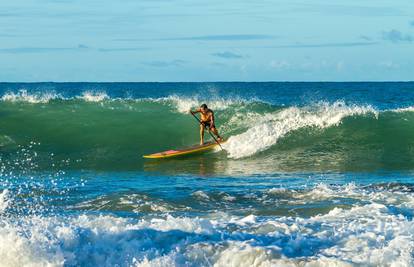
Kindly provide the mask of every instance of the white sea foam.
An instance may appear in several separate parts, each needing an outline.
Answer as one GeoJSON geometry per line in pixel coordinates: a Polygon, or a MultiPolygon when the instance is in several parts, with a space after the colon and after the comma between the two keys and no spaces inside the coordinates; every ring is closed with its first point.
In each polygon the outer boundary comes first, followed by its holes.
{"type": "MultiPolygon", "coordinates": [[[[29,92],[23,89],[16,92],[8,92],[4,94],[1,98],[2,101],[15,102],[38,103],[47,103],[52,100],[58,99],[65,100],[69,100],[72,98],[67,98],[53,91],[35,92],[29,92]]],[[[87,102],[100,102],[109,99],[109,97],[106,92],[94,91],[85,91],[79,96],[72,97],[76,99],[81,99],[87,102]]]]}
{"type": "Polygon", "coordinates": [[[414,106],[409,106],[411,107],[400,108],[394,109],[390,111],[402,113],[403,112],[414,112],[414,106]]]}
{"type": "Polygon", "coordinates": [[[15,102],[40,103],[46,103],[54,99],[62,98],[60,95],[54,92],[30,93],[26,90],[22,89],[17,92],[8,92],[4,94],[1,98],[2,101],[15,102]]]}
{"type": "Polygon", "coordinates": [[[208,200],[210,199],[208,195],[204,192],[200,190],[193,192],[192,195],[197,198],[200,199],[204,200],[208,200]]]}
{"type": "Polygon", "coordinates": [[[104,100],[110,99],[109,98],[109,96],[105,93],[107,92],[91,91],[86,91],[82,93],[82,95],[78,98],[88,102],[101,102],[104,100]]]}
{"type": "MultiPolygon", "coordinates": [[[[329,197],[334,193],[340,196],[371,200],[347,209],[341,208],[332,208],[329,212],[311,217],[237,216],[222,213],[218,216],[204,217],[183,217],[167,215],[158,217],[149,216],[138,220],[111,216],[96,215],[58,216],[43,217],[37,216],[6,216],[0,213],[0,266],[167,266],[306,266],[412,266],[414,245],[414,221],[399,213],[398,208],[406,207],[413,198],[413,193],[399,191],[394,200],[387,200],[388,194],[397,193],[387,189],[369,190],[351,184],[337,187],[320,184],[308,191],[329,197]]],[[[3,191],[0,195],[3,203],[10,202],[8,191],[3,191]]],[[[9,204],[0,204],[5,208],[9,204]]]]}
{"type": "Polygon", "coordinates": [[[332,104],[322,103],[314,106],[300,107],[290,107],[278,112],[268,113],[257,119],[247,131],[241,134],[229,138],[228,142],[222,146],[227,151],[230,158],[240,158],[250,156],[258,152],[263,151],[277,143],[280,138],[293,131],[306,127],[326,128],[340,124],[343,118],[355,115],[363,115],[369,113],[374,114],[376,117],[379,113],[373,108],[369,106],[349,106],[341,102],[336,102],[332,104]]]}
{"type": "Polygon", "coordinates": [[[104,91],[98,91],[90,90],[81,92],[80,95],[75,95],[70,97],[66,97],[53,91],[48,91],[30,92],[24,89],[22,89],[16,92],[6,92],[1,98],[2,101],[15,102],[38,103],[48,103],[49,101],[58,99],[63,100],[68,100],[79,99],[88,102],[117,101],[124,101],[141,102],[146,101],[171,105],[177,112],[186,113],[191,109],[198,108],[202,103],[206,102],[211,109],[216,110],[224,110],[230,107],[238,108],[238,106],[254,101],[254,99],[248,101],[237,97],[230,98],[226,99],[218,97],[209,97],[208,101],[204,98],[198,96],[188,97],[174,95],[158,98],[143,98],[121,97],[111,97],[104,91]]]}
{"type": "Polygon", "coordinates": [[[206,99],[196,96],[192,97],[185,97],[174,95],[162,98],[155,99],[155,101],[160,102],[171,102],[176,110],[181,113],[188,113],[188,110],[198,108],[201,104],[206,103],[208,107],[214,110],[224,110],[232,106],[239,105],[249,102],[253,100],[247,101],[240,98],[231,98],[227,99],[219,98],[208,98],[208,102],[206,99]]]}
{"type": "Polygon", "coordinates": [[[169,203],[159,199],[152,199],[145,195],[141,194],[127,194],[120,196],[104,196],[82,202],[70,207],[78,209],[87,210],[111,210],[112,207],[116,206],[118,210],[132,211],[136,213],[161,212],[168,212],[184,210],[189,210],[190,208],[183,205],[173,205],[169,203]]]}
{"type": "MultiPolygon", "coordinates": [[[[345,210],[337,208],[334,209],[326,215],[316,216],[310,219],[311,222],[323,222],[326,227],[330,228],[335,227],[334,235],[329,237],[336,244],[319,252],[328,257],[335,257],[365,265],[368,261],[373,265],[380,266],[410,266],[414,263],[411,254],[414,248],[414,223],[403,216],[392,214],[386,206],[375,203],[356,207],[349,210],[345,210]]],[[[326,232],[322,228],[319,236],[327,237],[326,232]]]]}
{"type": "Polygon", "coordinates": [[[7,189],[3,190],[0,194],[0,214],[5,211],[5,210],[7,207],[9,203],[9,201],[8,197],[9,191],[7,189]]]}
{"type": "Polygon", "coordinates": [[[383,189],[377,189],[358,187],[355,183],[351,183],[343,185],[331,185],[320,183],[311,188],[301,189],[288,189],[272,188],[268,190],[267,189],[263,195],[254,195],[253,198],[265,204],[274,201],[276,205],[280,199],[282,199],[291,205],[302,205],[320,201],[329,201],[332,203],[341,203],[341,199],[351,199],[358,202],[374,202],[383,205],[391,205],[397,207],[408,214],[414,215],[414,194],[408,192],[411,190],[404,191],[404,187],[400,188],[397,190],[388,190],[386,185],[383,189]]]}
{"type": "Polygon", "coordinates": [[[238,229],[234,232],[227,232],[227,221],[212,221],[207,219],[167,217],[162,219],[148,219],[135,223],[130,220],[108,216],[87,216],[83,215],[65,222],[51,218],[30,218],[30,229],[21,229],[22,225],[2,224],[0,231],[0,239],[2,246],[0,250],[1,266],[57,266],[70,265],[97,266],[125,265],[148,266],[178,266],[191,264],[202,265],[209,263],[215,266],[271,266],[275,265],[298,266],[330,266],[335,263],[339,266],[364,265],[399,266],[411,266],[413,262],[411,253],[414,248],[413,236],[414,226],[413,222],[389,212],[385,206],[377,204],[369,204],[348,210],[336,209],[325,215],[295,219],[287,217],[268,219],[258,222],[250,216],[238,220],[238,229]],[[29,230],[29,235],[21,234],[29,230]]]}
{"type": "Polygon", "coordinates": [[[279,194],[286,193],[288,190],[285,188],[272,188],[267,191],[270,194],[279,194]]]}

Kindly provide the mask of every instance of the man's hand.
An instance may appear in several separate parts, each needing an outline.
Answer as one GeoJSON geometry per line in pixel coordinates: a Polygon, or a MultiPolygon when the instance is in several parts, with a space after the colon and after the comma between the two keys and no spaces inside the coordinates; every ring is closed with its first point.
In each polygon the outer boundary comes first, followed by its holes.
{"type": "Polygon", "coordinates": [[[191,110],[189,110],[190,115],[191,114],[193,114],[195,113],[191,110]]]}

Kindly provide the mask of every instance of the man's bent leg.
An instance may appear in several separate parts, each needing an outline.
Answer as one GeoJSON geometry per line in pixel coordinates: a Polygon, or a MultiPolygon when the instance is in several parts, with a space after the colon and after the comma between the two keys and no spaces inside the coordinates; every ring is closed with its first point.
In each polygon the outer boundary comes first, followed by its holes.
{"type": "Polygon", "coordinates": [[[217,129],[214,127],[210,129],[217,137],[219,140],[220,142],[222,139],[219,134],[217,129]]]}

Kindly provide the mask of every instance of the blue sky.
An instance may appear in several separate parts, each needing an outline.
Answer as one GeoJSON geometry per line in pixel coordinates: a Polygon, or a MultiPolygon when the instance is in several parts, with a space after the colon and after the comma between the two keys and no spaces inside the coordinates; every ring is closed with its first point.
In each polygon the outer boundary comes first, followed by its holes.
{"type": "Polygon", "coordinates": [[[205,1],[121,0],[16,0],[12,1],[0,0],[0,81],[359,81],[414,80],[414,0],[376,0],[298,1],[294,0],[276,1],[205,1]]]}

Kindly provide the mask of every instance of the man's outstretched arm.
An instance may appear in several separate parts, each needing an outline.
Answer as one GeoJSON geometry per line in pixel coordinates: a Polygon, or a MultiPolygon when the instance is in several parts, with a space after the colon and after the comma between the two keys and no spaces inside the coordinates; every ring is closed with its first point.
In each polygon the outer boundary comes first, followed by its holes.
{"type": "Polygon", "coordinates": [[[194,111],[193,112],[190,108],[189,113],[193,114],[198,113],[202,112],[200,111],[202,110],[198,109],[194,111]]]}

